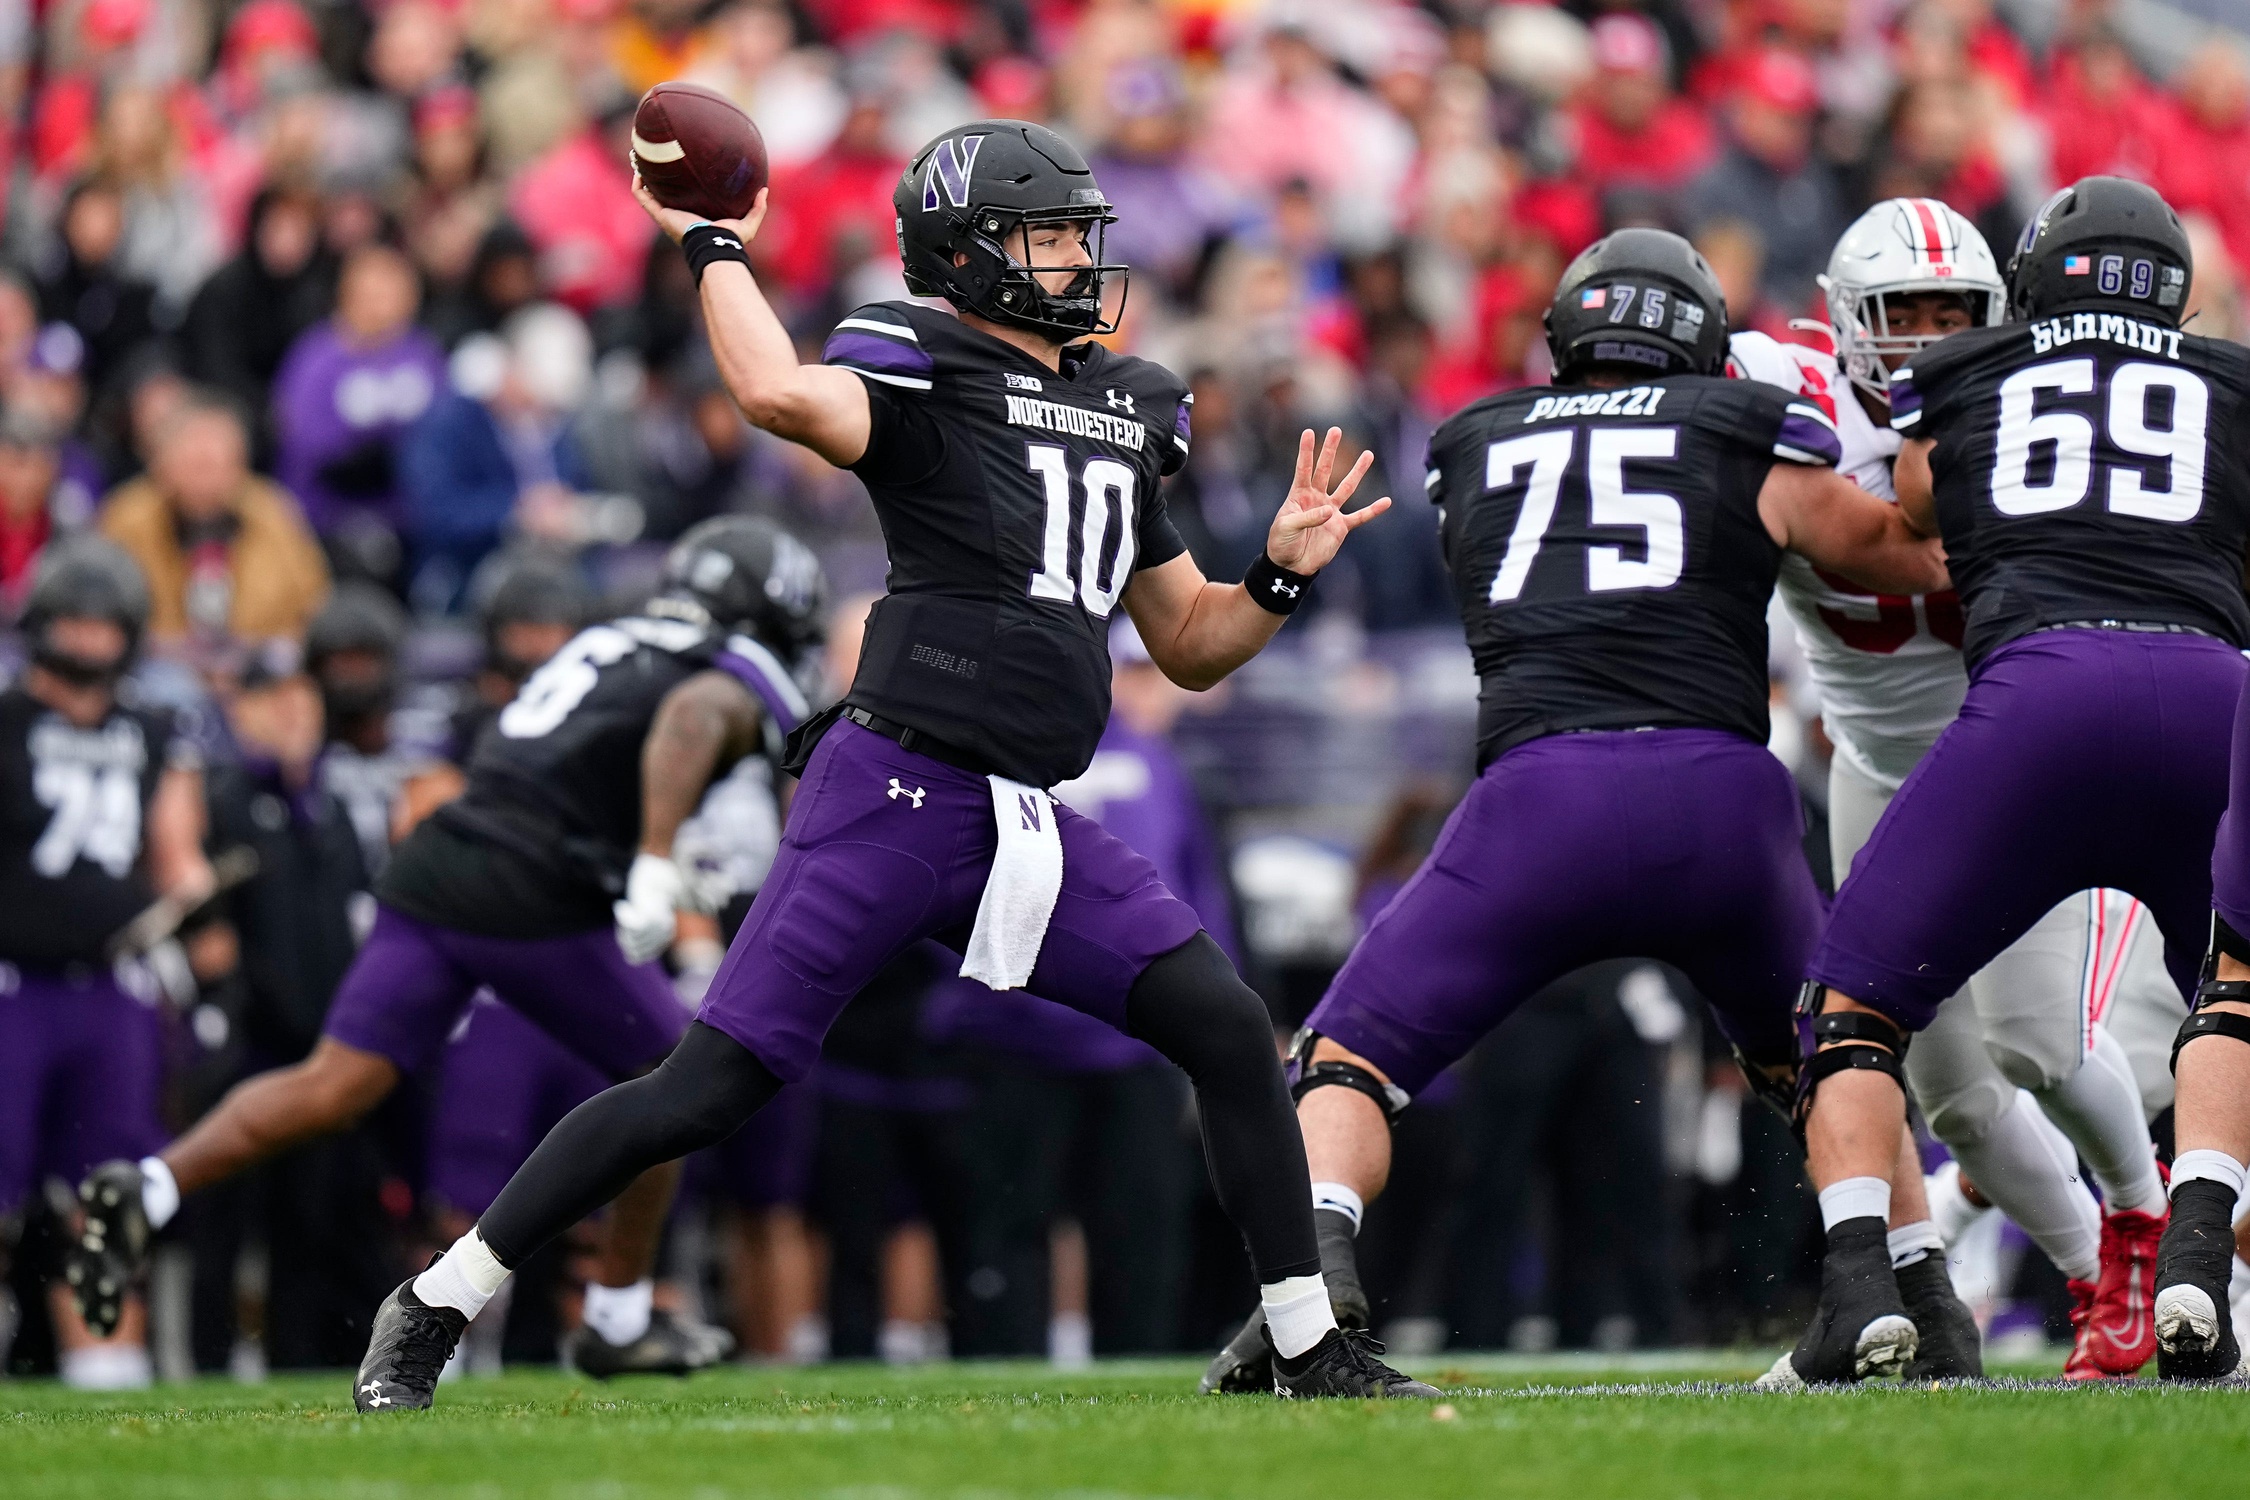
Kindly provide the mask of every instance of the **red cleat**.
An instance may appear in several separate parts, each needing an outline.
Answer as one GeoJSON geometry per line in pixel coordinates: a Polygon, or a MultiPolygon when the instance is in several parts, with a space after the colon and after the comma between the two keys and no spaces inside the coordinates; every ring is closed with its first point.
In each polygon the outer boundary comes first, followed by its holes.
{"type": "Polygon", "coordinates": [[[2167,1220],[2162,1216],[2128,1210],[2105,1215],[2100,1242],[2100,1272],[2098,1284],[2072,1280],[2068,1285],[2077,1301],[2071,1315],[2077,1338],[2063,1372],[2065,1380],[2084,1380],[2131,1377],[2157,1353],[2153,1313],[2157,1250],[2167,1220]]]}

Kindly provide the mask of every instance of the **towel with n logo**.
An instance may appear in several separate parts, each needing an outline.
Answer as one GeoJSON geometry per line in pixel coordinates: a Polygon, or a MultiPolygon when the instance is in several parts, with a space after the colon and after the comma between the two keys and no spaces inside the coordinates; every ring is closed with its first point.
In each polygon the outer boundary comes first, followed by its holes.
{"type": "Polygon", "coordinates": [[[960,972],[996,990],[1018,989],[1029,983],[1060,893],[1063,875],[1063,853],[1054,804],[1045,790],[995,775],[989,777],[997,835],[993,864],[982,894],[960,972]]]}

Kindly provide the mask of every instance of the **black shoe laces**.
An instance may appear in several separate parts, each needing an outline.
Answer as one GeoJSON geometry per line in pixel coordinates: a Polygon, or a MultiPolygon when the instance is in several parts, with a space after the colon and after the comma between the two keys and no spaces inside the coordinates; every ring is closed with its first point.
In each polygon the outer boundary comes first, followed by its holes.
{"type": "Polygon", "coordinates": [[[1403,1377],[1377,1357],[1386,1352],[1386,1346],[1367,1329],[1353,1328],[1340,1328],[1336,1359],[1344,1368],[1378,1385],[1385,1385],[1403,1377]]]}
{"type": "Polygon", "coordinates": [[[394,1351],[396,1378],[413,1389],[433,1388],[452,1352],[453,1341],[447,1334],[442,1317],[434,1314],[418,1314],[409,1309],[407,1330],[394,1351]]]}

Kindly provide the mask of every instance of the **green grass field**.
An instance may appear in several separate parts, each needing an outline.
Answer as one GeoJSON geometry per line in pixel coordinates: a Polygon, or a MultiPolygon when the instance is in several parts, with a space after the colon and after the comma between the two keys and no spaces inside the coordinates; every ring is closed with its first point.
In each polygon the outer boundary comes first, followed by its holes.
{"type": "Polygon", "coordinates": [[[1719,1356],[1693,1365],[1607,1366],[1506,1361],[1416,1364],[1457,1393],[1448,1404],[1289,1405],[1267,1398],[1195,1398],[1190,1364],[1130,1364],[1065,1375],[1034,1366],[732,1370],[682,1382],[642,1379],[605,1386],[550,1372],[445,1387],[435,1413],[362,1419],[351,1414],[343,1374],[241,1386],[215,1381],[126,1396],[83,1396],[43,1383],[0,1384],[0,1496],[139,1497],[612,1497],[824,1496],[847,1500],[996,1500],[1016,1496],[1379,1497],[1528,1496],[1636,1500],[1860,1497],[2240,1496],[2250,1491],[2250,1391],[2028,1387],[1762,1396],[1728,1386],[1759,1366],[1719,1356]]]}

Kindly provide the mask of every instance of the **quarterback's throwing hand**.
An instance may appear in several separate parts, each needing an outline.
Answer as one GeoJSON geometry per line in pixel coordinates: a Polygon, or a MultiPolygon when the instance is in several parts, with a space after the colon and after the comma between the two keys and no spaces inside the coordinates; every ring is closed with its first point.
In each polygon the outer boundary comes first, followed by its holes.
{"type": "Polygon", "coordinates": [[[1341,429],[1331,427],[1315,456],[1315,434],[1309,428],[1302,433],[1292,486],[1269,531],[1266,555],[1278,566],[1300,574],[1315,574],[1334,558],[1349,533],[1390,508],[1391,500],[1385,496],[1351,514],[1343,511],[1371,464],[1373,453],[1364,451],[1332,491],[1329,486],[1342,437],[1341,429]]]}
{"type": "Polygon", "coordinates": [[[736,234],[746,247],[753,241],[767,212],[770,189],[761,189],[749,213],[740,220],[710,221],[687,211],[668,207],[658,202],[645,186],[636,170],[631,188],[637,201],[673,242],[678,243],[689,229],[700,223],[709,222],[736,234]]]}

